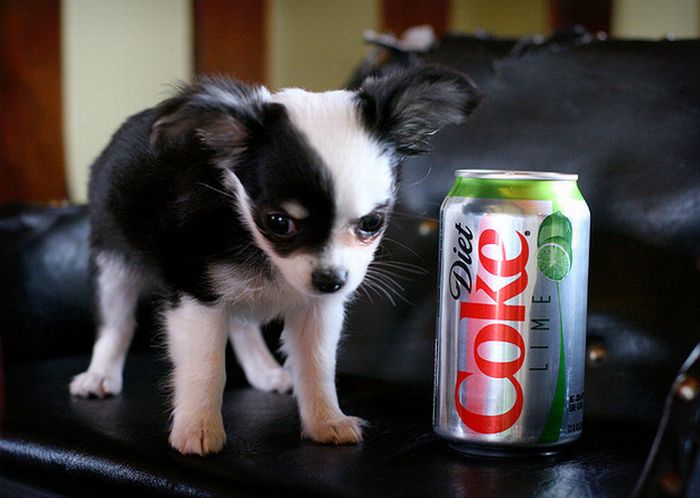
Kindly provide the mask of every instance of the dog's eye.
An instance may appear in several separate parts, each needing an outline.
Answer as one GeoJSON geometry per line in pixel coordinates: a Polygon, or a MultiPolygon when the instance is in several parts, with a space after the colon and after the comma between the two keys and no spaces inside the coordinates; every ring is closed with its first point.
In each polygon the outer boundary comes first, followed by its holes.
{"type": "Polygon", "coordinates": [[[266,215],[265,221],[267,230],[274,235],[281,238],[291,238],[296,234],[297,228],[293,219],[283,213],[275,212],[266,215]]]}
{"type": "Polygon", "coordinates": [[[358,236],[362,239],[368,239],[372,237],[384,227],[384,216],[379,213],[372,213],[365,216],[360,219],[357,228],[358,236]]]}

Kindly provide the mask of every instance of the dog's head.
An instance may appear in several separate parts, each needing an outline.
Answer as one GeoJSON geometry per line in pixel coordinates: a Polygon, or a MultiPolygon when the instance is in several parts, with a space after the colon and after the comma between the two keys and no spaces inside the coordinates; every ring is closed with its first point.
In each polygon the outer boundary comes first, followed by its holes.
{"type": "Polygon", "coordinates": [[[206,79],[183,89],[178,96],[162,104],[153,127],[151,142],[154,147],[168,147],[194,132],[203,146],[215,152],[215,164],[222,170],[223,186],[233,194],[238,212],[251,233],[255,244],[266,253],[273,266],[293,288],[307,295],[346,295],[356,289],[362,281],[386,227],[395,196],[399,166],[406,157],[428,151],[431,137],[444,125],[459,123],[475,108],[481,94],[463,74],[431,67],[419,67],[380,78],[368,78],[357,91],[337,91],[314,93],[289,88],[273,95],[263,87],[253,87],[228,79],[206,79]]]}

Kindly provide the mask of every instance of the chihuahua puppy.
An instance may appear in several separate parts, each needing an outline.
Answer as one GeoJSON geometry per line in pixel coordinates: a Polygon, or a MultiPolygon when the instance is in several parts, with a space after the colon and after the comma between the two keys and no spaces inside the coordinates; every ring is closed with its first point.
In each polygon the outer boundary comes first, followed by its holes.
{"type": "Polygon", "coordinates": [[[120,394],[125,357],[134,332],[134,310],[143,286],[156,284],[165,298],[161,313],[172,365],[173,411],[169,443],[181,453],[203,455],[221,450],[226,440],[221,412],[225,378],[225,349],[229,339],[249,383],[260,390],[285,392],[293,388],[299,407],[303,436],[320,443],[349,444],[361,441],[363,420],[342,413],[335,389],[336,348],[343,327],[344,307],[362,281],[385,229],[395,198],[400,164],[404,158],[428,151],[430,138],[444,125],[460,123],[475,107],[481,94],[462,73],[424,66],[365,81],[359,89],[313,93],[291,88],[274,93],[227,78],[205,78],[181,88],[177,95],[128,119],[93,165],[89,189],[92,256],[95,264],[99,327],[89,368],[72,379],[69,392],[78,397],[102,397],[120,394]],[[261,324],[279,319],[283,320],[282,349],[287,358],[283,369],[262,341],[261,324]]]}

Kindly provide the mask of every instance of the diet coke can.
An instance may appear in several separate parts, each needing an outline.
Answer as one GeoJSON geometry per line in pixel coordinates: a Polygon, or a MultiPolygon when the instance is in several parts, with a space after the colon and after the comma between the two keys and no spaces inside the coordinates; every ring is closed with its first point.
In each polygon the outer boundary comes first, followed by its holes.
{"type": "Polygon", "coordinates": [[[539,172],[518,172],[487,170],[457,170],[456,179],[441,208],[439,303],[437,327],[434,404],[434,430],[458,450],[470,454],[505,455],[525,452],[550,453],[581,436],[583,414],[585,350],[590,213],[577,185],[577,175],[539,172]]]}

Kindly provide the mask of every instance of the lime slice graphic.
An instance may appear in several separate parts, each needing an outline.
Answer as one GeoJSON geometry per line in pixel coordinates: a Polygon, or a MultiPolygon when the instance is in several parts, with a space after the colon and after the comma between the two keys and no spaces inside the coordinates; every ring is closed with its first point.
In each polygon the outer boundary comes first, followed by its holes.
{"type": "Polygon", "coordinates": [[[571,258],[566,248],[562,245],[555,242],[548,242],[541,246],[537,252],[537,261],[538,269],[550,280],[557,282],[562,281],[568,274],[571,268],[571,258]]]}
{"type": "Polygon", "coordinates": [[[538,242],[537,259],[538,269],[550,280],[559,282],[565,278],[570,271],[572,263],[572,225],[570,220],[558,210],[543,220],[538,231],[538,242]]]}

